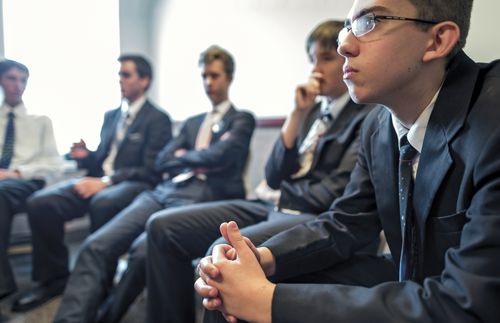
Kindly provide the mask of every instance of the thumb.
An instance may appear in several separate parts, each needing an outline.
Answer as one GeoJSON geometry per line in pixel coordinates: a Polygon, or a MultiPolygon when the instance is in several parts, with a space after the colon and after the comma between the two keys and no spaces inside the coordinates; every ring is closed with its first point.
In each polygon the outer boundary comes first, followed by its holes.
{"type": "Polygon", "coordinates": [[[237,253],[240,259],[244,259],[248,257],[255,257],[241,233],[235,221],[230,221],[227,225],[227,237],[229,242],[233,246],[237,253]]]}

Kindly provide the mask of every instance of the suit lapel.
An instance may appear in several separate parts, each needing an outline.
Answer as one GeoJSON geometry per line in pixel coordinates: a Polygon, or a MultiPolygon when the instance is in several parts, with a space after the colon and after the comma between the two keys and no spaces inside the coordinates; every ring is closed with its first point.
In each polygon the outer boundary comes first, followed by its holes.
{"type": "Polygon", "coordinates": [[[450,152],[451,141],[463,126],[467,116],[473,95],[474,87],[480,69],[461,51],[455,59],[450,68],[448,74],[437,99],[428,124],[420,157],[414,192],[414,208],[418,223],[422,229],[421,234],[425,236],[425,223],[430,213],[432,204],[437,193],[453,162],[450,152]]]}
{"type": "Polygon", "coordinates": [[[387,211],[387,214],[381,214],[381,218],[391,218],[391,214],[396,217],[395,222],[389,219],[388,223],[399,223],[393,229],[394,233],[400,235],[399,218],[398,182],[398,174],[399,152],[397,136],[392,125],[391,116],[390,112],[384,108],[379,114],[379,129],[374,132],[371,137],[371,141],[370,150],[372,163],[371,164],[371,176],[376,194],[377,198],[377,209],[387,211]]]}
{"type": "Polygon", "coordinates": [[[134,119],[132,123],[127,129],[124,135],[123,140],[119,143],[118,150],[119,153],[121,149],[126,143],[129,139],[129,135],[132,133],[137,132],[141,124],[144,124],[144,120],[148,114],[149,104],[147,100],[146,101],[137,114],[134,119]]]}
{"type": "Polygon", "coordinates": [[[121,107],[115,109],[113,115],[111,119],[111,124],[107,126],[109,130],[105,140],[106,150],[109,153],[110,150],[116,135],[116,132],[117,126],[121,116],[121,107]]]}
{"type": "MultiPolygon", "coordinates": [[[[317,148],[315,149],[313,161],[311,169],[315,168],[321,154],[326,143],[338,137],[343,134],[343,130],[346,126],[346,125],[352,122],[352,121],[361,110],[361,106],[357,105],[351,100],[349,100],[346,106],[342,110],[340,114],[335,119],[325,134],[319,139],[317,148]]],[[[316,118],[312,122],[318,117],[321,113],[320,109],[318,109],[316,118]]]]}
{"type": "Polygon", "coordinates": [[[354,115],[358,114],[362,107],[358,105],[351,100],[349,100],[345,107],[341,110],[340,114],[336,117],[332,124],[327,131],[320,142],[330,140],[339,135],[338,130],[345,128],[346,125],[352,121],[354,115]]]}
{"type": "Polygon", "coordinates": [[[236,110],[233,105],[231,105],[221,120],[214,125],[212,127],[212,132],[211,130],[212,135],[211,139],[211,143],[217,142],[220,138],[227,130],[231,122],[231,120],[236,112],[236,110]]]}

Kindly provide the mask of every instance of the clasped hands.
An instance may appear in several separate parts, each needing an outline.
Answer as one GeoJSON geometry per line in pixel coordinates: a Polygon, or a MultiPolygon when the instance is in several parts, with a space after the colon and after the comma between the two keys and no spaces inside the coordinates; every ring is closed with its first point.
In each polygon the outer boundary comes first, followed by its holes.
{"type": "Polygon", "coordinates": [[[274,274],[275,262],[269,248],[256,248],[248,238],[242,236],[236,223],[232,221],[228,223],[222,223],[220,227],[221,234],[230,244],[223,244],[215,246],[211,256],[203,258],[197,268],[197,272],[200,276],[195,283],[195,288],[198,294],[203,297],[203,306],[209,310],[219,310],[228,322],[235,323],[239,319],[257,323],[271,322],[271,310],[272,298],[275,286],[265,277],[274,274]]]}

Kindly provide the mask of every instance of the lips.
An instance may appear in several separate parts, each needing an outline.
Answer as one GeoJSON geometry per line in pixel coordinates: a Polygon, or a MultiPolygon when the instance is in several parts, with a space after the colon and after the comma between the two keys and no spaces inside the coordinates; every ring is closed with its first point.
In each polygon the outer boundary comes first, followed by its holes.
{"type": "Polygon", "coordinates": [[[353,74],[358,72],[358,70],[357,70],[352,67],[348,65],[344,65],[343,70],[343,78],[346,79],[351,79],[353,75],[353,74]]]}

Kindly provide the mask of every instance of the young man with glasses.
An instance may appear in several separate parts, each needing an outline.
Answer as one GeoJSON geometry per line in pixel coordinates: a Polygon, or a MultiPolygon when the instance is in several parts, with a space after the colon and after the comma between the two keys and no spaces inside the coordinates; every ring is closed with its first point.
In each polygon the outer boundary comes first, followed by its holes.
{"type": "MultiPolygon", "coordinates": [[[[363,127],[358,161],[344,195],[335,202],[330,211],[311,222],[297,226],[268,240],[257,249],[242,237],[235,222],[221,224],[221,233],[232,244],[216,246],[212,256],[203,259],[199,268],[200,278],[196,284],[197,292],[203,296],[205,308],[222,312],[228,321],[235,322],[236,318],[254,322],[497,322],[499,317],[500,281],[500,158],[498,154],[500,109],[500,61],[477,65],[461,50],[466,40],[473,0],[401,0],[355,0],[346,23],[346,29],[339,38],[339,53],[345,57],[344,78],[352,98],[358,102],[374,102],[383,105],[368,116],[363,127]],[[382,228],[385,232],[392,257],[365,262],[353,253],[371,240],[382,228]],[[393,281],[384,281],[376,270],[377,262],[393,262],[393,281]]],[[[205,317],[206,322],[224,320],[216,311],[205,317]]]]}

